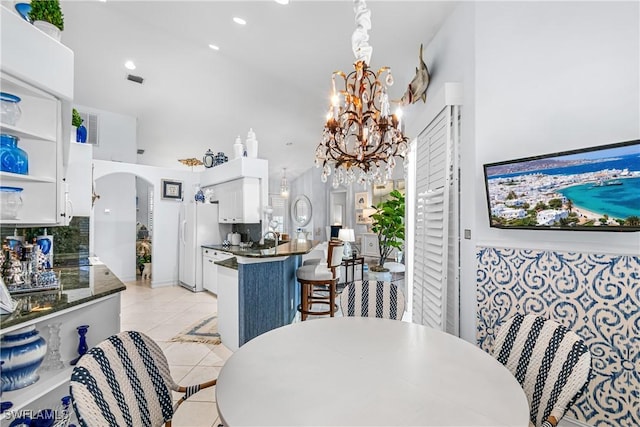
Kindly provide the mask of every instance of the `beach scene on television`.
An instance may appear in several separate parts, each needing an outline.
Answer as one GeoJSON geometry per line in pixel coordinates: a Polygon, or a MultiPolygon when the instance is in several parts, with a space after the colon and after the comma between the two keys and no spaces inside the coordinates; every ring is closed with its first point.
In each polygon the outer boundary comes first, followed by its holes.
{"type": "Polygon", "coordinates": [[[640,140],[623,145],[607,146],[597,149],[588,149],[579,153],[553,155],[484,166],[491,221],[493,227],[514,228],[587,228],[592,227],[640,230],[640,140]]]}

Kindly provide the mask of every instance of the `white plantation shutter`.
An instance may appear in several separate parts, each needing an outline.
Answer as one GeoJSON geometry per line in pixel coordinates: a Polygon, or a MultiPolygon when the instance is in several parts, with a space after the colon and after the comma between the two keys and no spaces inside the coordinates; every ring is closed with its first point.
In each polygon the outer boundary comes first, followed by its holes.
{"type": "Polygon", "coordinates": [[[449,105],[442,109],[417,138],[416,167],[415,210],[412,313],[414,322],[426,325],[458,335],[459,327],[459,278],[458,267],[459,263],[458,202],[458,107],[449,105]]]}

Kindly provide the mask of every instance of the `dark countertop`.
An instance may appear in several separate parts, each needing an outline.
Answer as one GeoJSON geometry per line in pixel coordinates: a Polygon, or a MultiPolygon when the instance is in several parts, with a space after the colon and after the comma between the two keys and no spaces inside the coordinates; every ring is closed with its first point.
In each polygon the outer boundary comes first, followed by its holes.
{"type": "Polygon", "coordinates": [[[238,270],[238,264],[236,256],[222,261],[216,261],[213,263],[227,268],[238,270]]]}
{"type": "Polygon", "coordinates": [[[1,328],[6,328],[56,312],[119,292],[123,291],[127,288],[121,280],[117,277],[104,265],[94,265],[63,268],[54,268],[55,271],[60,273],[60,289],[48,291],[41,291],[12,295],[12,298],[18,302],[17,306],[13,313],[0,315],[1,328]]]}
{"type": "Polygon", "coordinates": [[[223,251],[237,256],[259,258],[267,258],[297,255],[303,255],[308,253],[320,242],[316,241],[308,241],[300,242],[296,240],[294,240],[281,244],[274,248],[265,249],[247,248],[241,248],[240,246],[206,245],[201,246],[205,248],[223,251]]]}

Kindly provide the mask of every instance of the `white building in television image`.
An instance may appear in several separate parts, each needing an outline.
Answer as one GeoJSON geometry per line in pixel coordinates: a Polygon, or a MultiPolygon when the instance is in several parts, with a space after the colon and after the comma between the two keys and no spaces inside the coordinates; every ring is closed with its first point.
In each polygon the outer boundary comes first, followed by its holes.
{"type": "Polygon", "coordinates": [[[558,222],[562,218],[568,218],[568,214],[569,214],[567,210],[563,210],[547,209],[537,213],[537,221],[538,225],[552,225],[558,222]]]}

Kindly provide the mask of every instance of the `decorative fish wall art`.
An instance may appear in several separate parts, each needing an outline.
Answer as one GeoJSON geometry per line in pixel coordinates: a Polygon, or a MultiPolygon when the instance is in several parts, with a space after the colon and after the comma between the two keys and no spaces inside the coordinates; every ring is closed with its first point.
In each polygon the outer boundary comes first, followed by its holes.
{"type": "Polygon", "coordinates": [[[423,59],[423,46],[421,43],[419,57],[420,61],[419,65],[416,69],[416,73],[404,94],[398,102],[402,106],[415,103],[421,98],[426,103],[426,91],[430,81],[430,77],[428,69],[423,59]]]}

